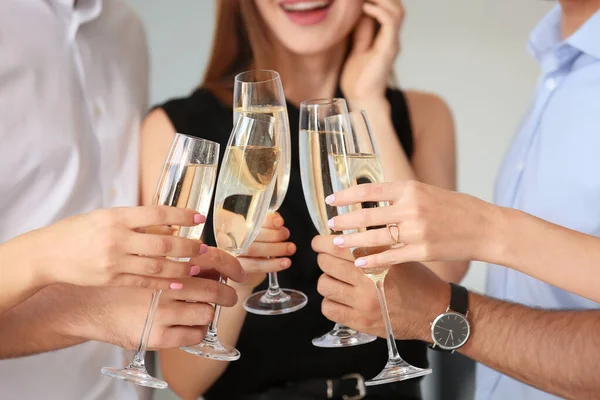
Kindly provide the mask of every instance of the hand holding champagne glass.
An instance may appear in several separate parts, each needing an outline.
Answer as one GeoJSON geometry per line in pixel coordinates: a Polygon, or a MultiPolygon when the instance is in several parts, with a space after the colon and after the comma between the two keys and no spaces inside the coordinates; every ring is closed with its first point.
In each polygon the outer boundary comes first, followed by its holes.
{"type": "MultiPolygon", "coordinates": [[[[328,205],[324,202],[325,197],[333,194],[330,165],[328,161],[328,154],[340,152],[339,148],[343,143],[344,138],[342,133],[329,131],[325,125],[325,119],[331,116],[348,113],[347,105],[345,99],[322,99],[302,102],[300,112],[300,157],[302,185],[306,203],[312,220],[319,234],[328,235],[332,233],[327,224],[328,220],[337,215],[337,209],[328,205]]],[[[366,334],[335,323],[334,328],[329,332],[312,340],[314,346],[330,348],[351,346],[369,343],[376,340],[375,336],[366,334]]]]}
{"type": "MultiPolygon", "coordinates": [[[[214,186],[219,154],[219,144],[206,140],[176,133],[165,162],[157,187],[153,203],[155,204],[181,208],[191,208],[205,216],[208,212],[214,186]]],[[[143,386],[162,389],[167,388],[167,383],[149,375],[146,369],[144,360],[153,322],[161,294],[161,290],[154,290],[151,299],[139,346],[133,360],[125,369],[103,368],[102,373],[111,377],[128,381],[143,386]]],[[[162,234],[169,233],[176,236],[199,240],[201,236],[204,223],[190,227],[185,226],[157,227],[146,229],[146,233],[156,232],[162,234]]],[[[173,259],[173,261],[189,261],[186,259],[173,259]]]]}
{"type": "MultiPolygon", "coordinates": [[[[280,148],[280,159],[276,174],[275,186],[272,199],[269,205],[269,212],[276,212],[282,204],[287,192],[290,177],[291,157],[290,129],[285,98],[279,74],[275,71],[263,70],[255,70],[241,73],[235,77],[234,96],[234,123],[240,116],[250,114],[264,114],[274,117],[274,125],[276,145],[280,148]]],[[[289,313],[299,310],[307,304],[307,297],[297,290],[280,288],[276,271],[268,274],[269,285],[267,290],[254,293],[245,300],[243,306],[248,312],[264,315],[272,315],[289,313]]]]}
{"type": "MultiPolygon", "coordinates": [[[[345,139],[340,147],[338,140],[331,148],[338,149],[328,155],[329,160],[331,183],[335,192],[364,183],[379,183],[384,181],[383,170],[381,165],[365,111],[337,115],[327,118],[325,122],[328,131],[342,134],[345,139]]],[[[409,364],[400,357],[395,341],[384,291],[384,281],[390,266],[381,266],[374,268],[365,268],[361,271],[374,282],[376,288],[386,330],[386,337],[388,345],[388,361],[383,370],[374,378],[366,382],[367,386],[382,384],[414,378],[431,373],[432,369],[422,369],[409,364]]],[[[336,207],[339,215],[361,209],[388,206],[387,202],[367,202],[363,203],[336,207]]],[[[355,259],[387,250],[390,245],[375,247],[354,247],[351,251],[355,259]]],[[[386,228],[394,239],[397,235],[397,227],[391,225],[386,228]]],[[[344,234],[355,232],[357,230],[344,230],[344,234]]],[[[398,244],[396,239],[394,244],[398,244]]]]}
{"type": "MultiPolygon", "coordinates": [[[[213,223],[217,247],[236,257],[245,251],[257,236],[265,219],[273,193],[281,150],[277,143],[273,116],[262,114],[245,113],[238,118],[229,140],[219,175],[215,197],[213,223]]],[[[203,341],[197,345],[182,348],[189,353],[212,359],[224,361],[234,361],[240,358],[240,352],[230,345],[220,343],[217,332],[221,306],[216,305],[214,318],[203,341]]]]}

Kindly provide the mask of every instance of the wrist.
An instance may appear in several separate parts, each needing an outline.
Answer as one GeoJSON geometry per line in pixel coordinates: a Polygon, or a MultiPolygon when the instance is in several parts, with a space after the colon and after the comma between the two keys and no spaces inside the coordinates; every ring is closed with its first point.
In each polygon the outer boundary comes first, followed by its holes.
{"type": "Polygon", "coordinates": [[[382,115],[391,116],[391,107],[387,99],[384,94],[380,95],[378,94],[368,96],[359,96],[351,97],[347,100],[349,105],[350,111],[366,110],[370,117],[377,115],[382,115]]]}
{"type": "Polygon", "coordinates": [[[482,213],[483,219],[478,226],[482,227],[476,231],[477,235],[477,245],[473,247],[473,253],[470,259],[485,262],[498,263],[502,258],[510,235],[507,235],[510,231],[506,229],[506,222],[508,215],[512,209],[501,207],[489,203],[485,203],[485,208],[482,213]]]}

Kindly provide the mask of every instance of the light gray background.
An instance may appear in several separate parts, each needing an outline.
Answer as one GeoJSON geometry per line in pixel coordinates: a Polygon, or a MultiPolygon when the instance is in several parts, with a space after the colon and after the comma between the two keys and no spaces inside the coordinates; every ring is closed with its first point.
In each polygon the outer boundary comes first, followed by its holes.
{"type": "MultiPolygon", "coordinates": [[[[454,113],[457,127],[459,168],[459,189],[487,200],[492,200],[494,178],[505,150],[527,107],[538,72],[537,66],[525,49],[529,32],[555,2],[539,0],[404,0],[407,16],[402,33],[402,52],[396,66],[399,81],[404,88],[415,88],[438,93],[448,102],[454,113]]],[[[200,81],[209,56],[214,22],[214,2],[209,0],[127,0],[138,12],[146,26],[151,55],[151,99],[153,104],[174,96],[186,95],[200,81]]],[[[436,353],[434,357],[434,373],[424,383],[427,399],[441,399],[470,398],[472,384],[470,380],[456,375],[458,370],[469,374],[471,366],[459,359],[459,367],[447,368],[447,356],[441,361],[436,353]]],[[[471,289],[483,291],[485,278],[484,266],[474,263],[464,282],[471,289]]],[[[162,391],[154,397],[161,400],[177,398],[166,391],[162,391]]]]}

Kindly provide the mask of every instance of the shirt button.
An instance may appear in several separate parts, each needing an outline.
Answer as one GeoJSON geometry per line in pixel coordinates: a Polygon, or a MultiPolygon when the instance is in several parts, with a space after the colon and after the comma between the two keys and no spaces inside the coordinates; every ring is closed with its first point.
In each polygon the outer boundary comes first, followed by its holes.
{"type": "Polygon", "coordinates": [[[556,88],[557,84],[556,80],[552,78],[550,78],[546,80],[545,85],[548,90],[553,90],[556,88]]]}
{"type": "Polygon", "coordinates": [[[516,166],[516,170],[518,171],[522,171],[524,168],[524,163],[522,162],[518,163],[516,166]]]}

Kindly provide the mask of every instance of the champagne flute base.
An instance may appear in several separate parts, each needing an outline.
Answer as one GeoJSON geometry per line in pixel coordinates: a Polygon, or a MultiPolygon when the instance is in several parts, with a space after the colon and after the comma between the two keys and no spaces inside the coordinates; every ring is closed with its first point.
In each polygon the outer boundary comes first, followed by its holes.
{"type": "Polygon", "coordinates": [[[105,367],[101,369],[102,374],[113,378],[122,380],[142,386],[157,389],[165,389],[169,386],[167,383],[148,374],[145,368],[137,368],[130,365],[124,369],[110,368],[105,367]]]}
{"type": "Polygon", "coordinates": [[[250,313],[261,315],[275,315],[291,313],[302,309],[307,303],[307,297],[302,292],[291,289],[280,289],[277,294],[273,295],[267,290],[254,293],[245,299],[243,305],[244,309],[250,313]]]}
{"type": "Polygon", "coordinates": [[[365,382],[365,386],[372,386],[407,380],[423,376],[432,373],[432,369],[428,368],[424,369],[413,366],[402,360],[403,361],[396,362],[388,361],[384,369],[375,377],[365,382]]]}
{"type": "Polygon", "coordinates": [[[181,347],[180,349],[194,355],[220,361],[236,361],[241,357],[241,353],[238,350],[231,346],[221,344],[219,341],[208,341],[204,340],[199,344],[193,346],[181,347]]]}
{"type": "Polygon", "coordinates": [[[376,336],[371,335],[359,332],[347,327],[343,327],[338,329],[335,328],[324,335],[312,340],[312,344],[317,347],[326,348],[335,348],[355,346],[370,343],[376,340],[376,336]]]}

